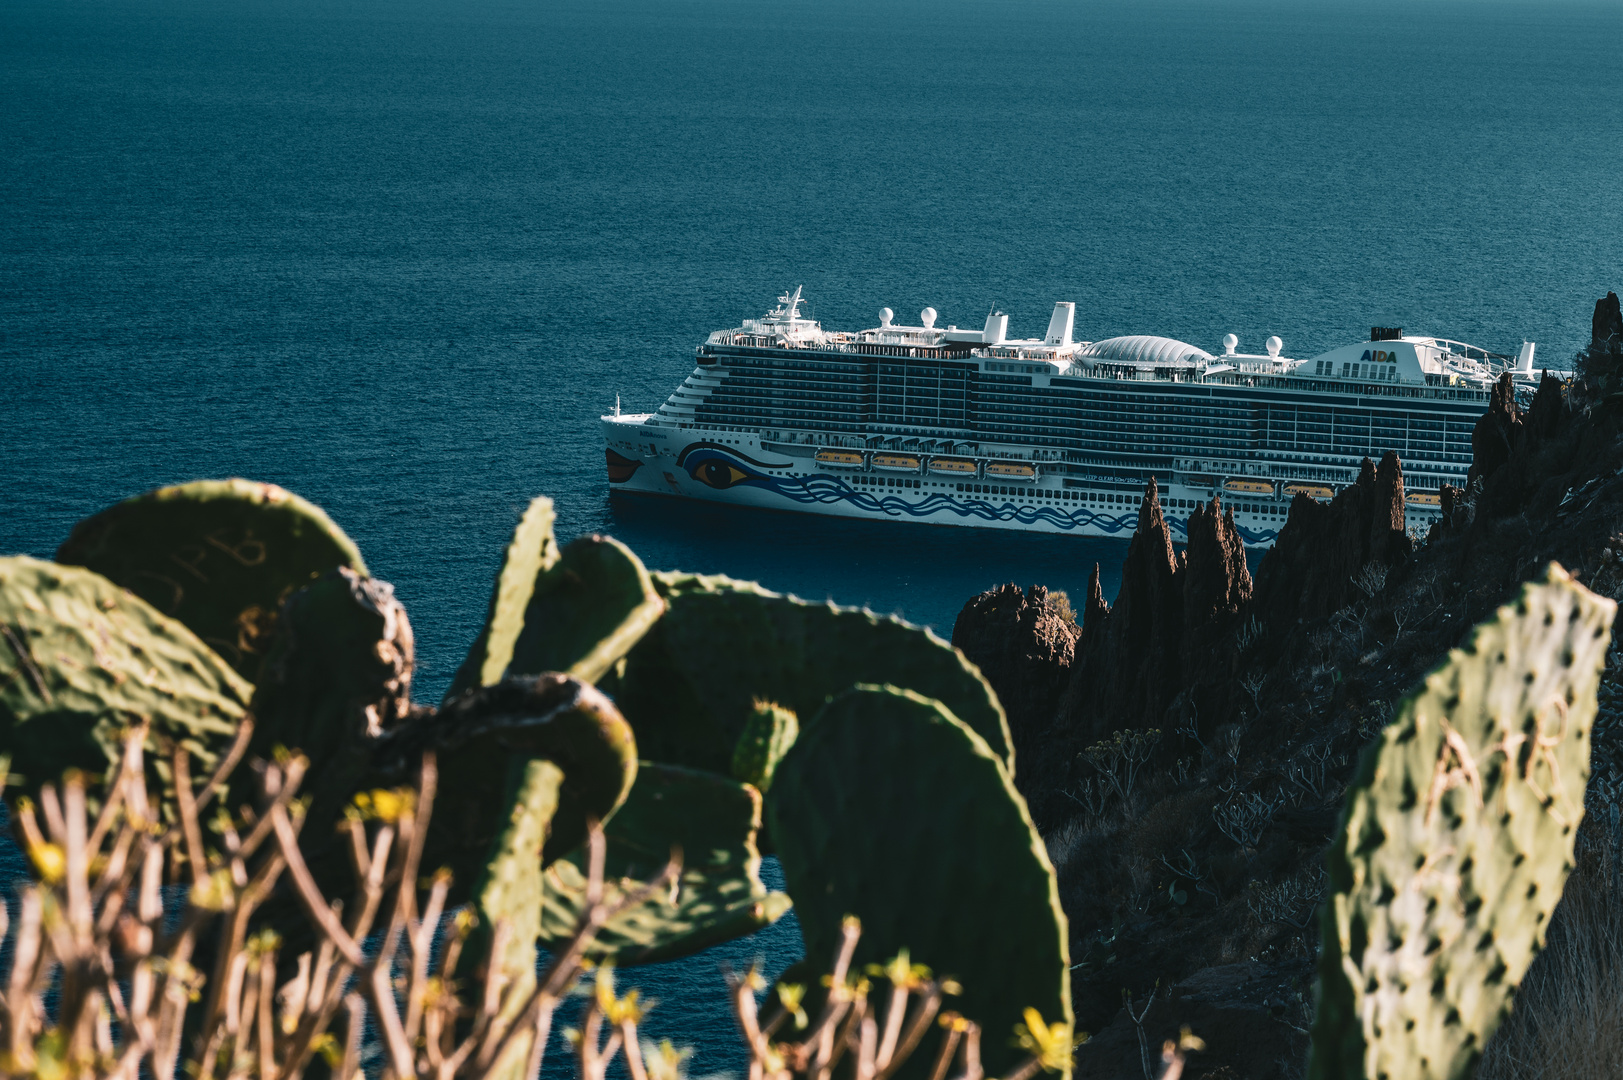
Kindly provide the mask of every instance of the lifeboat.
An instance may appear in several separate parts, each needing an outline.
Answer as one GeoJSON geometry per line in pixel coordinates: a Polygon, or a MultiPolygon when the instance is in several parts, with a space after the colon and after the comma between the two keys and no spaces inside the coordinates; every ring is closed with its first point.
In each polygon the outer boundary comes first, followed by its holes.
{"type": "Polygon", "coordinates": [[[864,463],[862,454],[857,451],[840,449],[826,448],[817,451],[815,455],[816,462],[821,465],[842,468],[860,468],[864,463]]]}
{"type": "Polygon", "coordinates": [[[934,457],[930,461],[929,468],[932,473],[943,475],[960,476],[974,476],[977,471],[976,463],[972,460],[958,458],[934,457]]]}
{"type": "Polygon", "coordinates": [[[1406,502],[1411,505],[1429,507],[1440,507],[1441,503],[1440,492],[1417,491],[1406,493],[1406,502]]]}
{"type": "Polygon", "coordinates": [[[1033,480],[1036,476],[1036,468],[1029,464],[1014,462],[993,461],[986,464],[985,472],[988,477],[1022,480],[1033,480]]]}
{"type": "Polygon", "coordinates": [[[872,463],[874,468],[882,470],[917,472],[920,466],[919,458],[909,455],[889,453],[876,453],[873,457],[872,463]]]}
{"type": "Polygon", "coordinates": [[[1236,494],[1273,496],[1275,489],[1272,483],[1259,480],[1230,480],[1225,482],[1224,487],[1225,491],[1236,494]]]}
{"type": "Polygon", "coordinates": [[[1334,489],[1328,485],[1308,483],[1289,483],[1284,486],[1284,492],[1287,496],[1306,495],[1316,500],[1328,500],[1334,497],[1334,489]]]}

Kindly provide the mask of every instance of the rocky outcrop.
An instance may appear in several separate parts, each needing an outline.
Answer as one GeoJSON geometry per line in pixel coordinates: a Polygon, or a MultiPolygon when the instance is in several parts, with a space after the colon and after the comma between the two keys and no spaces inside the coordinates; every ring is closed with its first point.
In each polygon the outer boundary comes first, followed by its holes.
{"type": "Polygon", "coordinates": [[[1369,592],[1369,586],[1411,557],[1413,546],[1406,533],[1404,491],[1401,464],[1396,454],[1388,451],[1378,466],[1364,458],[1357,480],[1328,503],[1320,503],[1304,495],[1297,495],[1276,544],[1265,556],[1257,572],[1255,611],[1261,621],[1277,626],[1327,616],[1369,592]]]}
{"type": "Polygon", "coordinates": [[[1606,353],[1614,356],[1623,355],[1623,308],[1616,293],[1609,291],[1607,295],[1596,302],[1592,320],[1592,338],[1590,347],[1591,353],[1606,353]]]}
{"type": "Polygon", "coordinates": [[[1076,744],[1085,746],[1123,727],[1154,725],[1185,686],[1228,671],[1232,650],[1225,643],[1236,617],[1251,598],[1252,582],[1232,515],[1217,499],[1190,514],[1187,549],[1175,554],[1158,496],[1158,485],[1152,479],[1141,503],[1138,526],[1124,562],[1122,584],[1114,606],[1105,606],[1095,570],[1072,674],[1054,724],[1076,744]]]}
{"type": "Polygon", "coordinates": [[[1490,475],[1509,462],[1516,446],[1521,441],[1522,417],[1515,399],[1511,374],[1505,372],[1491,390],[1489,409],[1477,420],[1472,436],[1472,464],[1468,473],[1466,486],[1468,491],[1473,481],[1490,475]]]}
{"type": "MultiPolygon", "coordinates": [[[[1028,592],[1013,583],[996,587],[969,600],[956,619],[951,640],[979,668],[996,689],[1007,716],[1014,747],[1017,784],[1024,785],[1039,779],[1043,743],[1068,679],[1079,631],[1061,594],[1050,595],[1048,588],[1034,585],[1028,592]]],[[[1097,589],[1098,571],[1096,566],[1094,584],[1097,589]]]]}

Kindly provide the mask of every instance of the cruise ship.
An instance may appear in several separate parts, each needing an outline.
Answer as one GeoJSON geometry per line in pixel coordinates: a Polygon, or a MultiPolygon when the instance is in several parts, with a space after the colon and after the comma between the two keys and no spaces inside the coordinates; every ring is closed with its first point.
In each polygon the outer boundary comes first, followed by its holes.
{"type": "Polygon", "coordinates": [[[1303,360],[1285,358],[1279,337],[1268,337],[1263,354],[1241,353],[1231,333],[1218,353],[1157,335],[1075,341],[1075,303],[1056,303],[1044,338],[1010,339],[1007,314],[993,311],[981,329],[938,328],[934,309],[924,308],[918,325],[898,325],[887,307],[871,329],[837,333],[802,315],[799,287],[763,316],[711,334],[697,349],[694,370],[655,413],[602,416],[610,492],[691,498],[762,508],[865,518],[1111,537],[1132,535],[1145,486],[1154,477],[1169,526],[1180,537],[1195,506],[1219,496],[1248,546],[1272,544],[1297,494],[1324,501],[1355,480],[1362,460],[1396,450],[1404,465],[1408,527],[1423,533],[1439,513],[1441,484],[1462,485],[1471,460],[1471,435],[1496,380],[1508,370],[1521,389],[1532,385],[1534,344],[1525,342],[1515,357],[1454,341],[1377,327],[1367,340],[1303,360]]]}

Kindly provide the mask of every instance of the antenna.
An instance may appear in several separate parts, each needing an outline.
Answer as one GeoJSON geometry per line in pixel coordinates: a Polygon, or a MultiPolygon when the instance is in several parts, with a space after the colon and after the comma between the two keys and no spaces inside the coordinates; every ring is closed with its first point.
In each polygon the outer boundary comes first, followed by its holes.
{"type": "Polygon", "coordinates": [[[617,393],[616,398],[614,416],[618,419],[621,415],[621,406],[620,395],[617,393]]]}

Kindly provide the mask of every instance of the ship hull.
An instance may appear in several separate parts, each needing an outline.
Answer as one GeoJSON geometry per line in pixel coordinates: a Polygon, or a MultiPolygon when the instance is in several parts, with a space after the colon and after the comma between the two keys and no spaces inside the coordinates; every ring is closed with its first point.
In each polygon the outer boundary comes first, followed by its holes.
{"type": "MultiPolygon", "coordinates": [[[[602,422],[607,452],[611,494],[692,499],[735,506],[871,520],[1002,529],[1105,538],[1128,538],[1136,528],[1143,487],[1130,481],[1090,481],[1058,475],[1024,478],[943,476],[922,468],[917,474],[899,474],[883,467],[831,468],[816,462],[809,446],[799,458],[735,430],[672,429],[644,423],[644,417],[605,417],[602,422]]],[[[1273,544],[1289,505],[1277,502],[1265,508],[1234,506],[1237,531],[1249,547],[1273,544]]],[[[1214,491],[1172,483],[1160,487],[1163,513],[1175,541],[1185,539],[1191,509],[1210,499],[1214,491]]],[[[1421,512],[1410,515],[1418,525],[1421,512]]]]}

